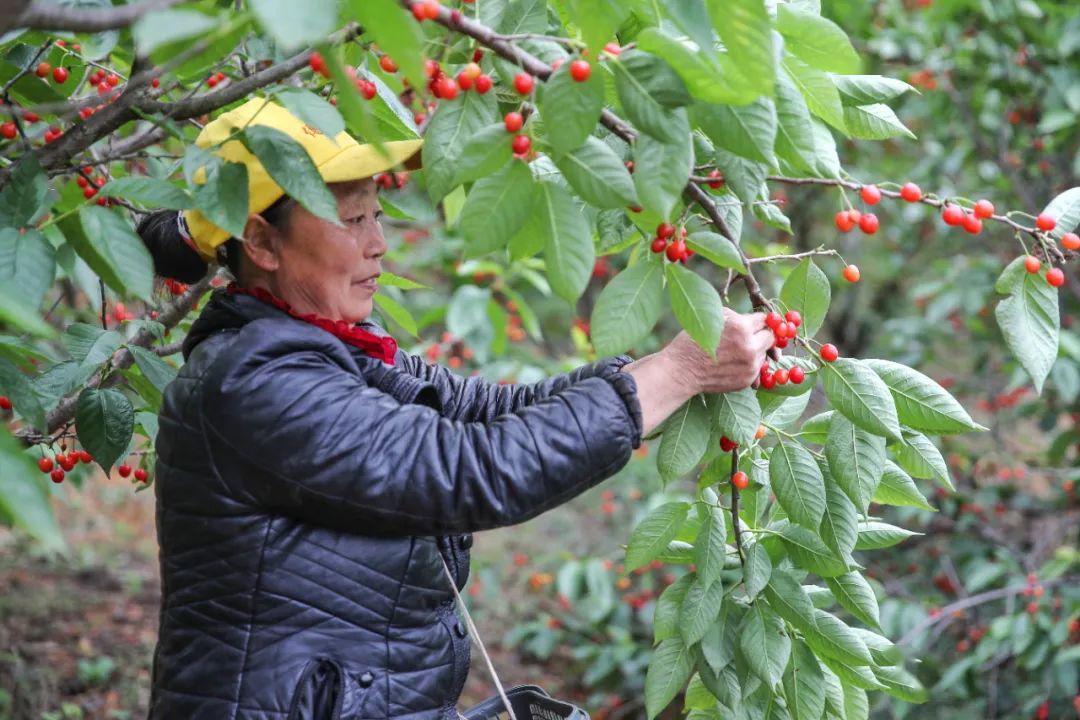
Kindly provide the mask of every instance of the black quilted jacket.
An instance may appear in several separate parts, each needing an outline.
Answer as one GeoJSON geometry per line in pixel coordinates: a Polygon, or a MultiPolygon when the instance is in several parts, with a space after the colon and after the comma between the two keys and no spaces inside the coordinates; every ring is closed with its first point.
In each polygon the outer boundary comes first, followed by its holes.
{"type": "MultiPolygon", "coordinates": [[[[165,392],[157,438],[156,499],[163,599],[154,661],[151,720],[357,720],[371,718],[421,720],[456,718],[456,704],[469,668],[469,641],[438,553],[445,557],[461,590],[467,578],[471,532],[521,523],[572,498],[619,471],[641,442],[641,411],[633,376],[616,371],[632,359],[625,355],[604,359],[532,385],[500,385],[457,375],[399,350],[394,367],[368,356],[329,333],[247,295],[230,295],[216,290],[184,341],[185,366],[165,392]]],[[[386,334],[370,321],[365,328],[386,334]]]]}

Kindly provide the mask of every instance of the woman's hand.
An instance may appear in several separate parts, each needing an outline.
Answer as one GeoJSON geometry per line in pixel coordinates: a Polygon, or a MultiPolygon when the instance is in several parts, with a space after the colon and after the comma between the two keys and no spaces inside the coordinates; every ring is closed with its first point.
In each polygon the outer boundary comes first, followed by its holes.
{"type": "Polygon", "coordinates": [[[724,308],[725,326],[714,360],[684,331],[661,350],[624,366],[621,371],[634,375],[643,416],[643,435],[647,435],[690,398],[702,392],[719,393],[743,389],[756,381],[767,351],[774,344],[774,334],[764,325],[764,315],[760,313],[742,314],[724,308]]]}
{"type": "Polygon", "coordinates": [[[694,390],[691,395],[702,392],[711,393],[722,393],[740,390],[754,383],[765,360],[767,351],[774,345],[774,333],[765,326],[763,313],[741,314],[724,307],[725,323],[720,343],[716,350],[716,360],[712,359],[684,330],[660,352],[669,356],[674,366],[678,368],[689,388],[694,390]]]}

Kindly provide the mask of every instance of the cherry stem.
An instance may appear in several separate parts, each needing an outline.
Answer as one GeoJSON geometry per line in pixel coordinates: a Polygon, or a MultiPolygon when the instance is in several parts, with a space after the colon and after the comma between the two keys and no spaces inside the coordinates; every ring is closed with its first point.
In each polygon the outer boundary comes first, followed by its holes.
{"type": "Polygon", "coordinates": [[[745,571],[745,560],[741,537],[741,528],[739,516],[739,490],[734,483],[734,477],[739,468],[739,452],[737,447],[732,451],[731,458],[732,463],[729,483],[732,495],[731,512],[733,532],[740,563],[745,571]]]}

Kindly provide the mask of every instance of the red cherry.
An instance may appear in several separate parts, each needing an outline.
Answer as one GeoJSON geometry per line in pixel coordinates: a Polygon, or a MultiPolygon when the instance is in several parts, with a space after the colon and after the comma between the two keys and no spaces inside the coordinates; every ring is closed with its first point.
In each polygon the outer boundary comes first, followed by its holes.
{"type": "Polygon", "coordinates": [[[942,211],[942,219],[947,225],[954,226],[958,226],[962,224],[966,215],[961,207],[954,204],[947,204],[942,211]]]}
{"type": "Polygon", "coordinates": [[[1074,251],[1080,249],[1080,237],[1075,233],[1070,232],[1064,234],[1061,238],[1061,244],[1066,249],[1074,251]]]}
{"type": "Polygon", "coordinates": [[[398,69],[397,65],[389,55],[381,55],[379,62],[380,66],[386,73],[395,73],[398,69]]]}
{"type": "Polygon", "coordinates": [[[791,327],[790,324],[785,321],[781,321],[778,325],[774,330],[774,334],[777,339],[782,339],[788,337],[789,329],[791,327]]]}
{"type": "Polygon", "coordinates": [[[622,50],[618,43],[612,42],[608,42],[604,47],[604,51],[616,57],[620,55],[622,50]]]}
{"type": "Polygon", "coordinates": [[[1056,226],[1056,219],[1046,213],[1042,213],[1036,217],[1036,225],[1039,230],[1047,231],[1048,232],[1053,230],[1056,226]]]}
{"type": "Polygon", "coordinates": [[[785,369],[778,369],[774,374],[775,381],[779,385],[783,385],[787,383],[789,379],[789,371],[785,369]]]}
{"type": "Polygon", "coordinates": [[[858,224],[862,217],[862,213],[858,210],[854,208],[847,211],[849,219],[851,220],[853,224],[858,224]]]}
{"type": "MultiPolygon", "coordinates": [[[[435,85],[438,91],[437,96],[446,100],[451,100],[455,98],[458,92],[458,88],[450,78],[443,76],[436,81],[435,85]]],[[[365,92],[367,99],[374,97],[374,93],[370,96],[365,92]]],[[[376,87],[371,84],[372,91],[376,87]]]]}
{"type": "Polygon", "coordinates": [[[38,462],[38,467],[42,473],[47,473],[51,472],[54,466],[52,459],[46,457],[42,457],[38,462]]]}
{"type": "Polygon", "coordinates": [[[665,251],[667,247],[667,241],[662,238],[657,237],[653,240],[651,244],[651,248],[652,252],[656,253],[660,253],[665,251]]]}
{"type": "Polygon", "coordinates": [[[749,482],[747,474],[742,471],[737,471],[732,476],[731,482],[736,489],[743,490],[747,487],[749,482]]]}
{"type": "Polygon", "coordinates": [[[54,81],[58,84],[63,84],[68,79],[69,73],[67,69],[63,67],[56,67],[53,71],[53,77],[54,81]]]}
{"type": "Polygon", "coordinates": [[[0,125],[0,134],[2,134],[5,139],[13,139],[18,135],[16,123],[9,121],[0,125]]]}
{"type": "Polygon", "coordinates": [[[77,461],[78,460],[70,456],[66,456],[60,464],[61,468],[65,471],[68,472],[72,471],[77,461]]]}
{"type": "Polygon", "coordinates": [[[976,235],[980,233],[982,229],[982,221],[973,214],[966,214],[963,219],[962,224],[964,230],[971,234],[976,235]]]}
{"type": "Polygon", "coordinates": [[[805,378],[805,371],[799,366],[795,366],[789,370],[789,378],[792,383],[797,384],[801,384],[805,378]]]}
{"type": "Polygon", "coordinates": [[[720,440],[720,447],[723,452],[730,452],[738,447],[738,444],[730,439],[726,436],[722,436],[720,440]]]}
{"type": "Polygon", "coordinates": [[[685,242],[680,239],[671,242],[666,249],[666,256],[670,262],[675,262],[683,259],[686,253],[686,247],[685,242]]]}
{"type": "Polygon", "coordinates": [[[820,350],[820,357],[827,362],[834,362],[839,356],[838,351],[834,344],[829,343],[822,346],[820,350]]]}
{"type": "Polygon", "coordinates": [[[151,80],[151,83],[152,87],[157,88],[160,86],[160,82],[159,78],[156,77],[151,80]]]}
{"type": "Polygon", "coordinates": [[[482,74],[476,78],[474,85],[476,92],[482,95],[487,93],[492,88],[493,82],[490,76],[482,74]]]}
{"type": "Polygon", "coordinates": [[[65,471],[60,468],[55,468],[51,473],[51,480],[55,483],[60,483],[64,481],[65,475],[65,471]]]}
{"type": "Polygon", "coordinates": [[[879,203],[881,199],[881,193],[879,188],[875,185],[864,185],[861,189],[860,193],[864,202],[869,205],[875,205],[879,203]]]}
{"type": "Polygon", "coordinates": [[[843,271],[843,275],[844,279],[851,283],[858,283],[861,276],[859,268],[856,265],[852,264],[845,267],[843,271]]]}
{"type": "Polygon", "coordinates": [[[118,472],[120,476],[125,478],[131,475],[132,469],[129,465],[123,464],[118,467],[118,472]]]}
{"type": "MultiPolygon", "coordinates": [[[[112,87],[115,87],[119,84],[120,80],[119,76],[113,74],[109,74],[106,80],[107,84],[112,87]]],[[[216,78],[219,82],[225,79],[224,73],[218,72],[216,78]]]]}
{"type": "Polygon", "coordinates": [[[425,75],[429,78],[433,79],[438,76],[440,68],[439,63],[431,59],[426,59],[424,65],[425,75]]]}
{"type": "Polygon", "coordinates": [[[848,211],[841,211],[835,214],[834,223],[838,230],[845,233],[850,231],[855,226],[855,221],[850,218],[848,211]]]}
{"type": "Polygon", "coordinates": [[[718,189],[724,187],[725,181],[719,170],[712,170],[707,177],[715,179],[707,183],[711,189],[718,189]]]}
{"type": "Polygon", "coordinates": [[[1054,287],[1059,287],[1065,283],[1065,277],[1063,271],[1059,268],[1054,267],[1047,271],[1046,279],[1049,284],[1054,287]]]}
{"type": "Polygon", "coordinates": [[[591,66],[586,60],[575,60],[570,65],[570,73],[572,78],[578,82],[584,82],[589,78],[591,71],[591,66]]]}
{"type": "Polygon", "coordinates": [[[1041,262],[1038,258],[1031,255],[1027,255],[1024,262],[1026,270],[1030,273],[1037,273],[1041,267],[1041,262]]]}
{"type": "Polygon", "coordinates": [[[902,199],[910,203],[918,202],[922,197],[921,189],[915,183],[909,182],[902,186],[900,193],[902,199]]]}
{"type": "Polygon", "coordinates": [[[783,318],[776,312],[768,312],[765,318],[765,324],[770,328],[776,331],[779,326],[783,322],[783,318]]]}
{"type": "Polygon", "coordinates": [[[656,233],[657,237],[667,239],[674,236],[676,229],[672,224],[664,222],[657,227],[656,233]]]}
{"type": "Polygon", "coordinates": [[[796,326],[796,328],[800,326],[802,322],[801,314],[795,310],[790,310],[786,313],[785,318],[789,324],[796,326]]]}
{"type": "MultiPolygon", "coordinates": [[[[84,450],[80,450],[79,453],[80,461],[85,464],[90,464],[93,460],[92,455],[88,452],[84,450]]],[[[129,314],[127,317],[131,320],[134,316],[129,314]]]]}
{"type": "Polygon", "coordinates": [[[30,111],[24,112],[24,120],[28,123],[36,123],[41,119],[37,113],[30,111]]]}
{"type": "Polygon", "coordinates": [[[530,75],[526,73],[518,73],[514,79],[514,86],[517,92],[522,95],[527,95],[532,92],[534,85],[534,78],[530,75]]]}
{"type": "Polygon", "coordinates": [[[461,90],[466,91],[470,89],[474,83],[474,79],[462,71],[456,77],[457,84],[461,90]]]}
{"type": "Polygon", "coordinates": [[[479,63],[482,59],[484,55],[484,51],[480,48],[476,48],[473,53],[472,62],[479,63]]]}
{"type": "Polygon", "coordinates": [[[35,72],[38,77],[44,78],[50,73],[52,69],[51,65],[47,62],[40,62],[36,68],[35,72]]]}
{"type": "Polygon", "coordinates": [[[135,469],[134,474],[135,479],[140,482],[144,482],[148,479],[148,474],[146,470],[142,468],[137,468],[139,469],[135,469]]]}
{"type": "Polygon", "coordinates": [[[782,349],[788,347],[789,341],[787,337],[783,338],[777,339],[774,343],[774,347],[782,349]]]}
{"type": "Polygon", "coordinates": [[[767,374],[762,376],[760,380],[760,384],[763,389],[769,390],[775,387],[776,381],[774,376],[771,372],[767,374]]]}
{"type": "Polygon", "coordinates": [[[514,153],[520,156],[527,154],[531,149],[531,139],[526,135],[516,135],[512,141],[511,146],[514,153]]]}
{"type": "Polygon", "coordinates": [[[92,198],[96,195],[97,191],[94,187],[88,187],[84,189],[83,194],[86,199],[92,198]]]}
{"type": "Polygon", "coordinates": [[[989,200],[981,199],[975,203],[973,210],[974,215],[979,218],[984,219],[992,217],[995,211],[994,205],[989,200]]]}
{"type": "Polygon", "coordinates": [[[879,219],[872,213],[869,213],[862,215],[859,221],[859,228],[866,234],[872,234],[876,233],[879,227],[879,219]]]}
{"type": "Polygon", "coordinates": [[[504,122],[506,130],[511,133],[517,133],[522,128],[524,120],[520,112],[509,112],[504,118],[504,122]]]}

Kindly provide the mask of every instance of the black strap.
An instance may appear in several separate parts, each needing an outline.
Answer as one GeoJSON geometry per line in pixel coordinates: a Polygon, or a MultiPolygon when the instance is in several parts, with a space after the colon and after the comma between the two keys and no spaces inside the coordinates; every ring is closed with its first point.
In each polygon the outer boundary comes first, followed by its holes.
{"type": "MultiPolygon", "coordinates": [[[[507,697],[512,706],[514,714],[519,720],[589,720],[589,715],[576,705],[553,698],[539,685],[524,684],[511,687],[506,690],[507,697]]],[[[500,695],[494,695],[461,713],[468,720],[493,720],[506,710],[500,695]]]]}

